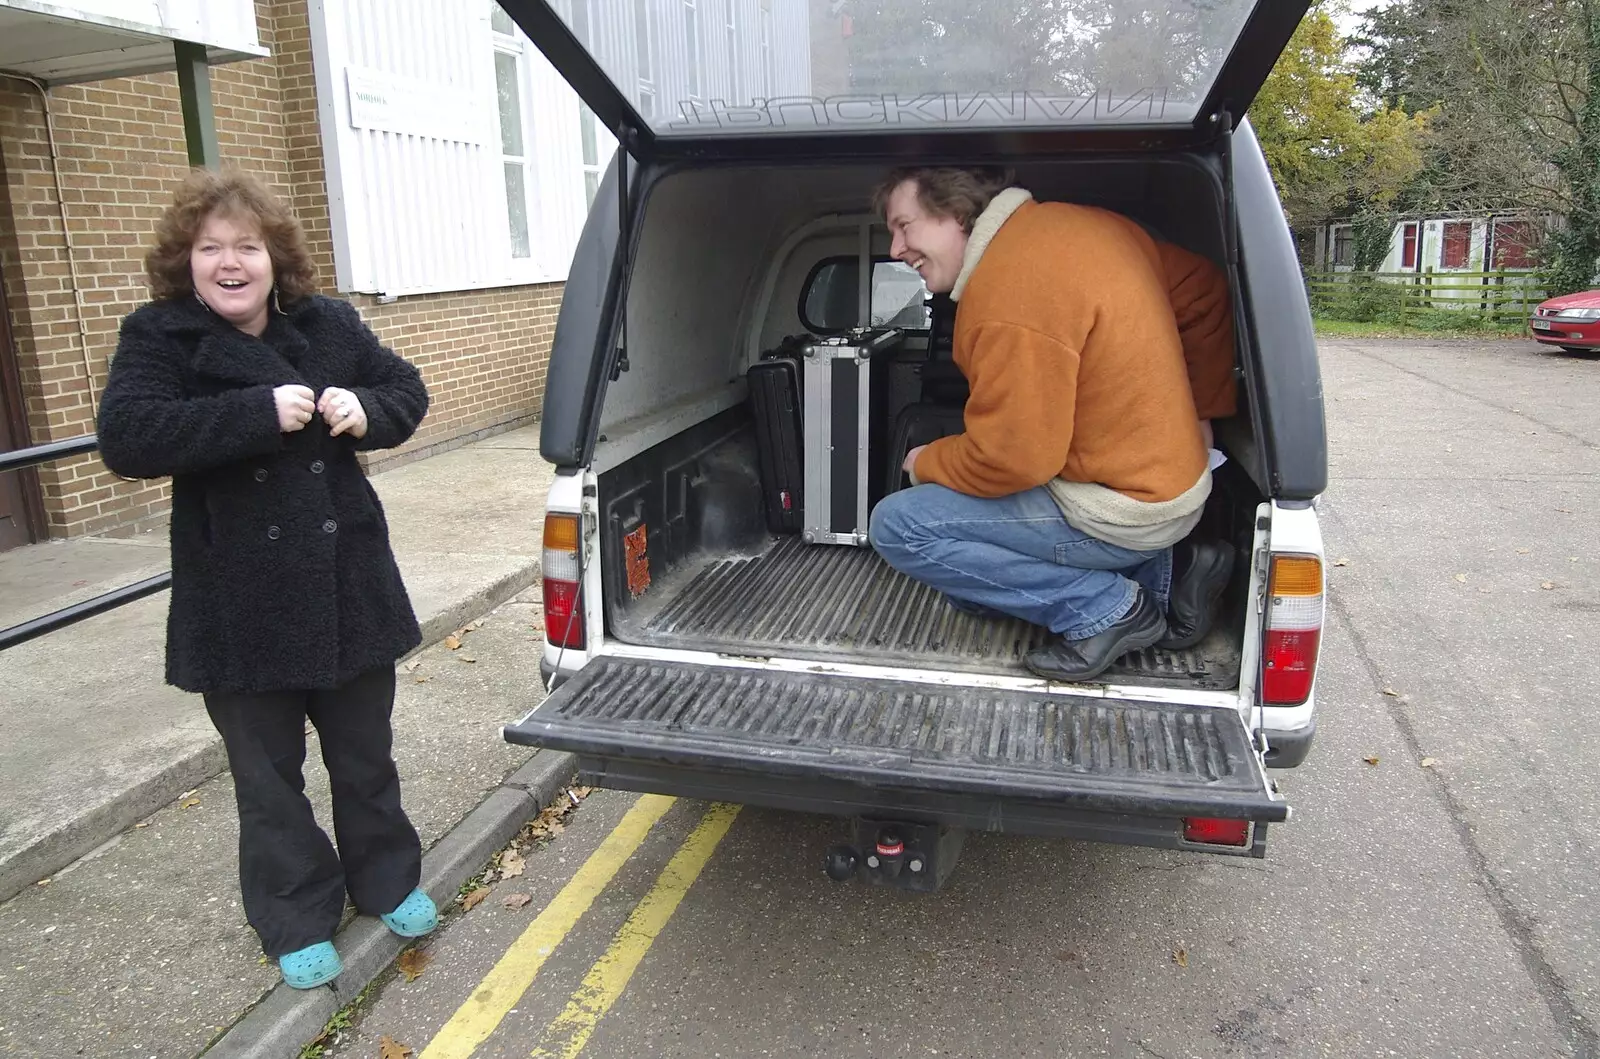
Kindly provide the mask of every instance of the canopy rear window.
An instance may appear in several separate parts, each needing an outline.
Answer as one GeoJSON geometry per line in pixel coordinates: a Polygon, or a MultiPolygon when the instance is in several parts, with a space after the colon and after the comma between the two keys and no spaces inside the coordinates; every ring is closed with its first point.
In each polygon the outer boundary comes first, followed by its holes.
{"type": "Polygon", "coordinates": [[[660,137],[781,135],[812,131],[1054,128],[1114,125],[1186,125],[1192,123],[1243,32],[1257,0],[743,0],[550,0],[555,10],[616,90],[660,137]]]}

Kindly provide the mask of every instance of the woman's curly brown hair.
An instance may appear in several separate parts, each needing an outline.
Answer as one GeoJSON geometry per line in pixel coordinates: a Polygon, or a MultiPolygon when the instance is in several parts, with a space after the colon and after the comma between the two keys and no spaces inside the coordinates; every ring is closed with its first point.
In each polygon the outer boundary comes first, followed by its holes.
{"type": "Polygon", "coordinates": [[[156,227],[156,245],[146,254],[145,265],[153,297],[162,299],[190,296],[194,291],[190,253],[207,219],[215,213],[258,229],[268,249],[280,302],[291,303],[312,293],[316,276],[302,229],[286,205],[252,174],[230,167],[219,172],[195,168],[176,191],[175,197],[156,227]]]}

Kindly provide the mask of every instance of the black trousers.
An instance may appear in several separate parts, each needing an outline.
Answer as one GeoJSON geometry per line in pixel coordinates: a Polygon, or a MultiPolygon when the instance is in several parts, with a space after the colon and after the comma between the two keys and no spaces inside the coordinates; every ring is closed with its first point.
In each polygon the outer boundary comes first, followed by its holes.
{"type": "Polygon", "coordinates": [[[346,891],[359,911],[376,916],[390,912],[419,884],[421,856],[419,836],[402,808],[398,773],[392,757],[392,715],[396,678],[391,666],[366,672],[336,690],[204,695],[208,713],[224,741],[235,784],[240,828],[239,853],[241,891],[246,917],[272,958],[333,937],[342,916],[346,891]],[[323,759],[330,777],[337,852],[317,823],[304,792],[305,722],[308,716],[319,734],[323,759]]]}

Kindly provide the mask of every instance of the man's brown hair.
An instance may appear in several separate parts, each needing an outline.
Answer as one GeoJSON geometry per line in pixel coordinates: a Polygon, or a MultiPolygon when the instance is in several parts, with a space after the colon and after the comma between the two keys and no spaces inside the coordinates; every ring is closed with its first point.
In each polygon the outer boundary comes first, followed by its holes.
{"type": "Polygon", "coordinates": [[[260,232],[272,262],[275,285],[281,302],[293,302],[313,292],[316,276],[301,226],[285,204],[254,175],[232,167],[216,172],[206,169],[194,169],[176,191],[174,199],[156,226],[156,243],[146,255],[145,266],[152,294],[157,300],[188,296],[194,292],[190,253],[207,219],[216,213],[237,223],[255,226],[260,232]]]}
{"type": "Polygon", "coordinates": [[[906,167],[893,170],[875,190],[873,196],[873,209],[881,216],[885,215],[889,199],[895,190],[908,181],[915,182],[919,204],[929,213],[936,216],[955,218],[969,234],[978,217],[1000,191],[1011,185],[1014,178],[1010,170],[987,168],[932,167],[906,167]]]}

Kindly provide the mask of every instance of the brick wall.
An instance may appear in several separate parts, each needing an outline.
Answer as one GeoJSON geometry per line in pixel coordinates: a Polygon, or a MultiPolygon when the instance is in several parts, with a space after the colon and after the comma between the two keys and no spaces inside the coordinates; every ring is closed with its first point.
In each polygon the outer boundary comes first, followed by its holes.
{"type": "MultiPolygon", "coordinates": [[[[52,168],[49,131],[39,93],[29,85],[0,77],[0,197],[0,261],[32,442],[90,434],[121,318],[148,298],[141,262],[157,220],[188,167],[176,77],[168,74],[56,88],[48,92],[57,155],[52,168]]],[[[383,340],[422,369],[434,399],[428,418],[404,453],[527,419],[537,411],[561,285],[557,284],[405,298],[385,306],[366,296],[352,299],[383,340]]],[[[290,201],[308,234],[323,290],[333,292],[333,253],[312,70],[306,0],[257,0],[258,32],[270,58],[212,68],[212,88],[220,150],[224,159],[247,164],[290,201]]],[[[170,494],[167,483],[126,482],[113,475],[95,457],[80,457],[40,468],[49,533],[56,538],[121,529],[164,516],[170,494]]]]}

